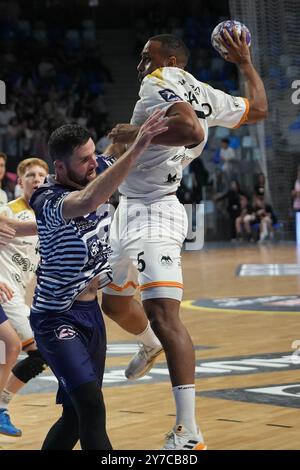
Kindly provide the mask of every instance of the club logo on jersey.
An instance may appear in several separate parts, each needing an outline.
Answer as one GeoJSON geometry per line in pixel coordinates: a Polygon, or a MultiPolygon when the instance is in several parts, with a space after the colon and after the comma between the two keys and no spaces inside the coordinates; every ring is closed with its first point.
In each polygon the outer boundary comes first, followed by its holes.
{"type": "Polygon", "coordinates": [[[21,212],[18,215],[18,219],[21,220],[26,221],[24,220],[28,220],[32,217],[30,217],[27,210],[25,210],[21,212]]]}
{"type": "Polygon", "coordinates": [[[164,254],[160,254],[159,259],[160,264],[164,267],[171,267],[173,265],[173,261],[171,257],[168,253],[164,254]]]}
{"type": "Polygon", "coordinates": [[[30,260],[28,258],[24,258],[19,254],[17,253],[12,256],[12,260],[13,262],[21,267],[23,271],[29,271],[31,264],[30,260]]]}
{"type": "Polygon", "coordinates": [[[92,257],[96,257],[97,253],[98,255],[99,250],[99,246],[98,246],[99,244],[95,241],[91,244],[90,248],[90,252],[92,257]]]}
{"type": "Polygon", "coordinates": [[[166,184],[171,183],[169,184],[174,183],[179,180],[177,178],[177,174],[176,172],[173,176],[171,173],[169,173],[166,181],[165,182],[166,184]]]}
{"type": "Polygon", "coordinates": [[[77,336],[77,333],[73,327],[69,325],[62,325],[55,330],[54,330],[56,337],[61,340],[70,340],[77,336]]]}
{"type": "Polygon", "coordinates": [[[164,89],[160,91],[159,92],[159,93],[164,100],[168,102],[184,101],[182,99],[182,98],[177,95],[173,90],[169,89],[164,89]]]}

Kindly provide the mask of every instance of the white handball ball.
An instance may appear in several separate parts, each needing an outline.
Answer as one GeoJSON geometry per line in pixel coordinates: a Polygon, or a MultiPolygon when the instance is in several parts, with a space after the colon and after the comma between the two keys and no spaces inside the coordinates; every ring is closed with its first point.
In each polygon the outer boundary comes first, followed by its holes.
{"type": "Polygon", "coordinates": [[[248,28],[242,23],[238,21],[232,20],[228,20],[220,23],[215,27],[212,33],[211,37],[211,41],[212,45],[217,52],[222,56],[226,56],[228,52],[226,48],[218,41],[222,38],[226,43],[226,39],[224,35],[224,32],[226,29],[234,40],[234,34],[233,30],[236,29],[240,38],[243,30],[246,32],[246,41],[248,46],[252,45],[251,44],[251,34],[248,28]]]}

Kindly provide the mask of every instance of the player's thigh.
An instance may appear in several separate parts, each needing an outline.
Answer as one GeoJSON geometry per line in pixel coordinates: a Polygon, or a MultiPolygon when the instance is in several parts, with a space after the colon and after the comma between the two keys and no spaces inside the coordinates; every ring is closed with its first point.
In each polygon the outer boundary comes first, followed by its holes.
{"type": "MultiPolygon", "coordinates": [[[[111,241],[112,245],[112,253],[109,258],[109,262],[112,270],[112,282],[102,290],[104,302],[102,300],[102,306],[105,313],[108,314],[108,310],[111,304],[114,307],[116,303],[122,302],[122,298],[120,301],[116,300],[119,296],[121,298],[132,297],[135,293],[138,286],[137,270],[134,267],[129,255],[126,253],[117,239],[113,238],[111,241]],[[116,299],[110,302],[107,300],[111,297],[115,297],[116,299]]],[[[124,300],[124,306],[126,306],[126,300],[124,300]]]]}
{"type": "Polygon", "coordinates": [[[6,364],[6,356],[7,354],[16,356],[17,357],[21,349],[21,343],[16,333],[10,323],[8,319],[3,318],[0,324],[0,364],[6,364]]]}
{"type": "Polygon", "coordinates": [[[24,300],[21,296],[16,293],[10,301],[3,305],[3,308],[13,328],[16,332],[19,338],[22,343],[22,348],[25,349],[30,346],[34,345],[34,335],[30,325],[29,318],[30,311],[29,306],[25,304],[24,300]]]}
{"type": "Polygon", "coordinates": [[[121,314],[124,315],[130,312],[131,307],[133,299],[133,296],[115,295],[112,290],[111,293],[107,291],[102,293],[102,302],[101,307],[104,313],[113,319],[115,315],[121,314]]]}
{"type": "Polygon", "coordinates": [[[137,252],[135,261],[139,273],[138,277],[142,301],[154,298],[169,299],[173,299],[180,302],[182,300],[183,286],[183,282],[181,262],[181,245],[177,242],[171,239],[164,239],[157,241],[143,241],[140,246],[140,251],[137,252]]]}

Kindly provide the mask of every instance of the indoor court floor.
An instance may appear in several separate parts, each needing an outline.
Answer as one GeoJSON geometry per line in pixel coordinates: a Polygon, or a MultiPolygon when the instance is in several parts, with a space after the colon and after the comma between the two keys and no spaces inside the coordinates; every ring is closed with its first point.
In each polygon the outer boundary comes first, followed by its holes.
{"type": "MultiPolygon", "coordinates": [[[[197,417],[209,449],[300,449],[300,361],[297,346],[300,351],[300,270],[298,265],[300,253],[294,243],[280,243],[260,245],[233,245],[213,246],[198,252],[192,251],[183,253],[183,266],[185,291],[181,312],[183,321],[191,334],[196,350],[196,361],[197,417]]],[[[135,339],[107,320],[108,351],[104,384],[108,431],[115,450],[161,449],[165,435],[174,425],[174,406],[165,359],[162,355],[152,371],[141,380],[129,383],[124,376],[124,369],[136,348],[135,339]]],[[[27,385],[21,394],[15,397],[10,408],[13,423],[24,431],[21,438],[0,437],[1,449],[12,450],[39,449],[46,433],[60,413],[60,407],[55,404],[56,380],[48,369],[44,374],[27,385]]]]}

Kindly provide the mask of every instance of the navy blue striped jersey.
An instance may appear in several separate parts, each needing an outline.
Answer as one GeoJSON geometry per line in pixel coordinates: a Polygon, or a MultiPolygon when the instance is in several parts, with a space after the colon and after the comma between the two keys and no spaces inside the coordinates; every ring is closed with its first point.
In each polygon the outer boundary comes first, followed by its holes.
{"type": "MultiPolygon", "coordinates": [[[[57,313],[69,310],[76,297],[80,294],[95,277],[99,277],[99,289],[111,282],[112,274],[108,259],[111,250],[108,240],[108,235],[111,218],[108,204],[104,204],[98,207],[96,211],[81,217],[65,220],[62,214],[62,209],[65,197],[76,189],[61,185],[52,176],[48,176],[46,183],[35,191],[30,201],[30,205],[33,209],[36,216],[40,246],[40,260],[37,271],[37,283],[31,309],[33,313],[48,311],[57,313]]],[[[100,173],[113,164],[114,158],[97,155],[98,167],[97,172],[100,173]]]]}

